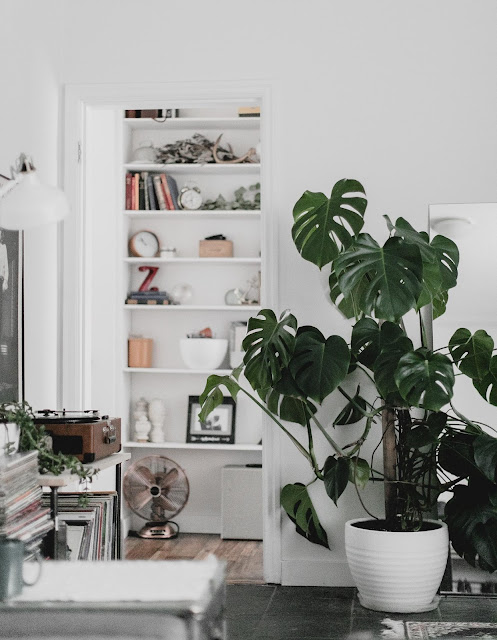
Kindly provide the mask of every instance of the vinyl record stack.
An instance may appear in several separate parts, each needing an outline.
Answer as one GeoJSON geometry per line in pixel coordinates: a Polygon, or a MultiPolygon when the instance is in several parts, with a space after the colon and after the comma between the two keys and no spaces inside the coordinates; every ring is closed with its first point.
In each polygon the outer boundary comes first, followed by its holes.
{"type": "MultiPolygon", "coordinates": [[[[65,529],[66,552],[65,559],[70,560],[110,560],[115,559],[117,492],[113,491],[102,491],[89,493],[85,492],[82,500],[82,493],[59,493],[58,500],[58,515],[60,530],[65,529]]],[[[49,505],[49,496],[43,495],[44,504],[49,505]]]]}
{"type": "Polygon", "coordinates": [[[25,543],[25,548],[27,557],[31,556],[40,549],[41,543],[44,537],[53,527],[53,523],[50,517],[50,509],[42,506],[42,490],[39,484],[38,463],[38,451],[32,451],[0,457],[0,535],[4,535],[10,538],[21,540],[25,543]]]}

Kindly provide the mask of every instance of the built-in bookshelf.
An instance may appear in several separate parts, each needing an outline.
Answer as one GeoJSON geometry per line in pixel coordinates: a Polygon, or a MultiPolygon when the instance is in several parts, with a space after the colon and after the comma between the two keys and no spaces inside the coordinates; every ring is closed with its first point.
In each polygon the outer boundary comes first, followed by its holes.
{"type": "Polygon", "coordinates": [[[164,120],[147,118],[123,118],[122,207],[122,320],[121,353],[123,438],[133,460],[148,455],[170,456],[182,465],[191,484],[191,499],[187,509],[186,530],[214,531],[219,519],[220,472],[224,465],[261,463],[262,418],[259,410],[247,398],[240,398],[237,406],[234,445],[187,443],[189,398],[200,395],[209,374],[226,375],[231,371],[230,348],[218,369],[188,369],[181,357],[179,340],[209,326],[215,337],[229,339],[232,323],[246,322],[263,307],[270,304],[267,293],[267,260],[263,240],[268,213],[264,207],[264,185],[261,180],[262,167],[260,117],[237,117],[237,106],[227,105],[218,108],[206,107],[179,109],[178,117],[164,120]],[[230,146],[236,156],[243,156],[251,147],[258,152],[249,163],[178,163],[134,162],[137,150],[149,147],[160,149],[198,133],[213,142],[221,136],[224,147],[230,146]],[[149,402],[158,398],[165,402],[164,442],[136,442],[134,409],[141,398],[149,402]],[[129,239],[142,230],[150,231],[159,239],[160,249],[175,249],[174,258],[158,254],[149,257],[130,255],[129,239]],[[151,284],[172,296],[167,304],[139,300],[128,303],[130,293],[138,290],[146,274],[139,267],[159,267],[151,284]],[[149,367],[128,366],[127,337],[136,335],[151,339],[153,343],[152,363],[149,367]],[[199,242],[211,236],[223,236],[233,244],[232,255],[205,258],[199,255],[199,242]],[[200,191],[202,203],[195,209],[182,209],[178,198],[185,186],[200,191]],[[244,210],[237,202],[237,190],[242,189],[247,199],[252,198],[257,185],[261,201],[244,210]],[[244,293],[255,281],[258,285],[250,300],[233,304],[234,291],[244,293]],[[174,298],[174,290],[185,285],[190,295],[186,300],[174,298]],[[228,204],[235,201],[236,207],[213,208],[221,196],[228,204]],[[165,192],[156,191],[168,185],[173,207],[165,192]],[[145,180],[149,186],[148,202],[144,201],[145,180]],[[212,502],[213,509],[196,515],[212,502]]]}

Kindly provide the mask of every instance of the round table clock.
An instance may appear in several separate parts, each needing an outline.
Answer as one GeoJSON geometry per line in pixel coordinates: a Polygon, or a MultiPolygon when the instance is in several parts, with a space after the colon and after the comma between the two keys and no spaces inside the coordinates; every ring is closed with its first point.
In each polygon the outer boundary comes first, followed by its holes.
{"type": "Polygon", "coordinates": [[[189,184],[182,187],[179,194],[178,199],[178,203],[181,209],[190,210],[196,210],[200,208],[202,204],[203,200],[199,187],[195,185],[189,184]]]}
{"type": "Polygon", "coordinates": [[[151,258],[156,256],[159,254],[160,244],[159,239],[155,233],[146,230],[142,230],[134,234],[129,241],[129,250],[131,255],[135,257],[151,258]]]}

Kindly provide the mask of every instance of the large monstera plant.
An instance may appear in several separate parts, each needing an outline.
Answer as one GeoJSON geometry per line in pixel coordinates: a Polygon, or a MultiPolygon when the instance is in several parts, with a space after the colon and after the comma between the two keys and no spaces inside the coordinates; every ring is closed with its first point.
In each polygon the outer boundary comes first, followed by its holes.
{"type": "MultiPolygon", "coordinates": [[[[414,531],[420,528],[426,514],[432,514],[441,492],[453,491],[444,512],[453,546],[470,564],[492,571],[497,569],[497,439],[489,427],[464,417],[453,404],[455,374],[469,376],[477,392],[490,403],[497,406],[497,355],[493,355],[494,341],[484,330],[457,329],[446,348],[434,352],[426,340],[425,322],[444,314],[449,290],[456,285],[459,256],[457,246],[448,238],[416,231],[403,217],[394,222],[385,216],[390,236],[382,246],[371,235],[362,232],[367,202],[363,185],[347,178],[336,183],[329,198],[321,193],[305,192],[294,207],[292,237],[301,256],[321,269],[328,265],[330,298],[344,316],[353,321],[349,343],[337,334],[326,337],[314,326],[299,326],[295,317],[287,311],[278,316],[268,308],[249,320],[242,365],[226,376],[210,376],[200,400],[202,404],[201,421],[222,401],[224,388],[236,399],[239,393],[246,394],[266,412],[308,461],[314,478],[323,481],[326,492],[335,504],[350,482],[360,491],[372,478],[385,481],[385,517],[383,526],[392,531],[414,531]],[[374,469],[374,461],[360,456],[364,442],[380,433],[383,446],[383,470],[374,469]],[[331,423],[324,424],[318,407],[333,393],[343,399],[343,407],[331,423]],[[333,430],[363,421],[361,436],[340,447],[333,430]],[[312,437],[317,428],[329,445],[329,454],[322,466],[318,464],[312,437]],[[420,335],[416,347],[406,332],[404,318],[410,312],[419,314],[420,335]],[[345,382],[352,372],[355,380],[364,377],[363,389],[373,386],[375,393],[347,392],[345,382]],[[302,425],[302,437],[296,437],[287,423],[302,425]],[[255,393],[239,381],[242,373],[255,393]],[[381,424],[381,430],[371,428],[375,423],[381,424]]],[[[305,484],[297,483],[283,487],[280,502],[299,533],[316,544],[329,545],[305,484]]]]}

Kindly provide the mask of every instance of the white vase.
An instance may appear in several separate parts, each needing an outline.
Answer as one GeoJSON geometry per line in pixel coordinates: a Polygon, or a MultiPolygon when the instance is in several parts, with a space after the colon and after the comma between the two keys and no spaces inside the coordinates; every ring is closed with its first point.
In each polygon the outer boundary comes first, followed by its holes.
{"type": "Polygon", "coordinates": [[[428,611],[436,608],[439,599],[436,595],[445,570],[449,546],[448,530],[446,524],[435,520],[424,521],[435,525],[433,529],[415,532],[390,532],[362,528],[356,525],[372,520],[366,517],[346,522],[345,528],[345,542],[348,564],[359,593],[359,600],[364,608],[393,613],[409,613],[428,611]]]}

